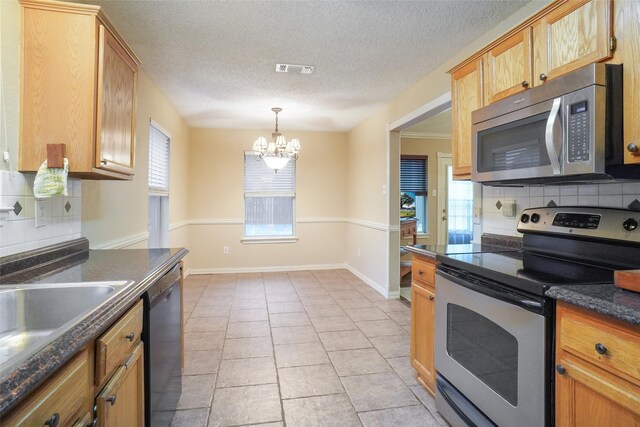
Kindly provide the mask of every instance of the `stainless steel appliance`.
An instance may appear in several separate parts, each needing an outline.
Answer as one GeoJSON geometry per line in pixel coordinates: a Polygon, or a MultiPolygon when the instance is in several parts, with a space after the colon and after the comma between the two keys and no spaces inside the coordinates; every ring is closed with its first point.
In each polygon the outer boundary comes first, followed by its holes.
{"type": "Polygon", "coordinates": [[[632,269],[640,267],[640,212],[599,208],[572,208],[559,207],[527,209],[522,213],[517,229],[524,233],[522,251],[491,253],[455,254],[438,257],[439,264],[436,276],[436,324],[435,367],[437,372],[436,389],[436,407],[452,425],[553,426],[553,361],[554,301],[543,294],[550,287],[612,283],[614,269],[632,269]]]}
{"type": "Polygon", "coordinates": [[[640,166],[623,165],[622,65],[602,64],[591,64],[537,87],[511,96],[472,113],[473,148],[472,153],[472,180],[489,184],[513,184],[551,182],[567,182],[619,178],[638,179],[640,175],[640,166]]]}
{"type": "Polygon", "coordinates": [[[145,417],[147,426],[170,426],[182,391],[181,374],[181,324],[182,320],[180,283],[181,279],[181,266],[178,262],[173,268],[154,283],[143,296],[144,306],[143,334],[145,367],[145,417]]]}

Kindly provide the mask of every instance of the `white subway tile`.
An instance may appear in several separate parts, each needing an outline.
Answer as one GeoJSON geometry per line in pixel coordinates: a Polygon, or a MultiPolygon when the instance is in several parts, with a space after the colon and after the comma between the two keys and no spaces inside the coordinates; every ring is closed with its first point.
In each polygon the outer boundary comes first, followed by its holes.
{"type": "Polygon", "coordinates": [[[505,188],[503,187],[493,187],[493,197],[496,198],[504,198],[505,192],[505,188]]]}
{"type": "Polygon", "coordinates": [[[51,232],[52,228],[48,225],[35,228],[35,219],[25,220],[25,232],[26,230],[25,241],[30,242],[42,241],[47,239],[51,237],[51,232]]]}
{"type": "Polygon", "coordinates": [[[81,227],[82,223],[81,218],[80,216],[75,216],[73,217],[72,230],[73,234],[78,234],[78,236],[81,232],[81,227]]]}
{"type": "Polygon", "coordinates": [[[491,186],[482,185],[482,197],[485,198],[493,198],[493,187],[491,186]]]}
{"type": "Polygon", "coordinates": [[[614,195],[604,195],[603,196],[601,192],[598,199],[598,203],[600,207],[622,208],[622,194],[614,195]]]}
{"type": "Polygon", "coordinates": [[[578,196],[572,195],[566,195],[560,197],[560,206],[577,206],[578,204],[578,196]]]}
{"type": "Polygon", "coordinates": [[[579,195],[578,198],[578,205],[581,206],[598,206],[599,202],[599,199],[597,195],[579,195]]]}
{"type": "Polygon", "coordinates": [[[530,196],[530,188],[525,186],[526,187],[520,187],[516,188],[516,196],[517,198],[528,197],[530,196]]]}
{"type": "Polygon", "coordinates": [[[5,245],[9,246],[13,245],[24,244],[25,242],[25,223],[28,221],[8,221],[3,224],[3,229],[6,233],[5,239],[3,239],[3,246],[5,245]]]}
{"type": "Polygon", "coordinates": [[[516,188],[512,187],[507,187],[509,188],[505,188],[504,195],[507,199],[508,198],[512,199],[516,197],[517,191],[516,193],[516,188]]]}
{"type": "Polygon", "coordinates": [[[544,206],[544,198],[540,196],[541,197],[535,196],[537,197],[530,197],[529,200],[529,206],[527,206],[533,208],[537,207],[541,207],[544,206]]]}
{"type": "Polygon", "coordinates": [[[598,195],[598,185],[596,184],[591,184],[589,185],[584,185],[578,186],[578,194],[579,196],[586,195],[598,195]]]}
{"type": "Polygon", "coordinates": [[[0,195],[9,196],[24,196],[25,182],[23,174],[16,172],[0,171],[0,195]]]}
{"type": "Polygon", "coordinates": [[[34,187],[35,174],[29,173],[31,174],[24,174],[25,184],[24,191],[24,195],[28,197],[34,197],[33,187],[34,187]]]}
{"type": "Polygon", "coordinates": [[[540,186],[532,186],[534,187],[529,187],[529,190],[530,196],[535,197],[542,197],[544,194],[544,187],[540,186]]]}
{"type": "Polygon", "coordinates": [[[563,196],[573,196],[578,194],[578,186],[576,185],[562,185],[564,186],[560,186],[560,195],[563,196]]]}
{"type": "Polygon", "coordinates": [[[560,190],[558,186],[545,186],[544,189],[544,196],[559,196],[560,194],[560,190]]]}
{"type": "Polygon", "coordinates": [[[622,194],[622,183],[608,183],[604,184],[599,184],[599,195],[617,195],[622,194]]]}
{"type": "Polygon", "coordinates": [[[63,207],[64,203],[64,196],[54,196],[49,199],[51,204],[52,209],[51,213],[52,217],[62,217],[64,211],[63,207]]]}
{"type": "Polygon", "coordinates": [[[630,195],[629,194],[638,196],[640,199],[640,182],[624,182],[623,184],[622,182],[623,190],[623,194],[628,195],[630,195]]]}

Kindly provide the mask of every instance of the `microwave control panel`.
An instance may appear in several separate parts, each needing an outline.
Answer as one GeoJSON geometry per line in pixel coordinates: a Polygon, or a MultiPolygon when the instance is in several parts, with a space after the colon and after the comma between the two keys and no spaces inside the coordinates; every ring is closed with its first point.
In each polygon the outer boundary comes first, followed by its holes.
{"type": "Polygon", "coordinates": [[[589,118],[588,103],[586,100],[569,105],[568,130],[568,163],[587,162],[590,160],[589,133],[589,118]]]}

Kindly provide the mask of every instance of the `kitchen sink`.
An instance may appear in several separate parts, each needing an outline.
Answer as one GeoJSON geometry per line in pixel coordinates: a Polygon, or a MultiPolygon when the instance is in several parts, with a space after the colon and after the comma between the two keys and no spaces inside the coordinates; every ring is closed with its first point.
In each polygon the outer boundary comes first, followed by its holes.
{"type": "Polygon", "coordinates": [[[76,323],[123,289],[130,281],[115,281],[113,282],[86,282],[78,283],[46,284],[0,285],[0,374],[5,374],[7,369],[18,364],[65,332],[76,323]]]}

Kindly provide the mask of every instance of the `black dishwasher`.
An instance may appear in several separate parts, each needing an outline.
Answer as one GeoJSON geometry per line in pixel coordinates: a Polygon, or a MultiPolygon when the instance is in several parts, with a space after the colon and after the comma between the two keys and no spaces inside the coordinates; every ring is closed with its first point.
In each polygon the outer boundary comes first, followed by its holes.
{"type": "Polygon", "coordinates": [[[168,272],[154,283],[144,295],[143,326],[143,332],[145,371],[145,418],[147,426],[169,426],[173,417],[182,390],[181,377],[181,294],[180,286],[181,278],[181,265],[179,262],[168,272]]]}

